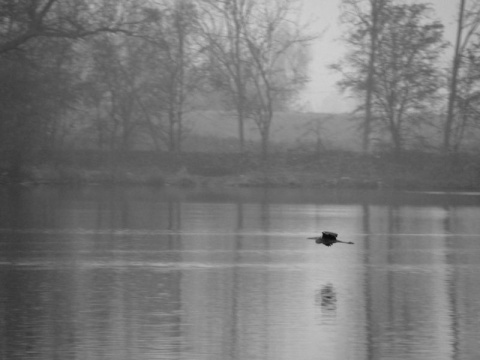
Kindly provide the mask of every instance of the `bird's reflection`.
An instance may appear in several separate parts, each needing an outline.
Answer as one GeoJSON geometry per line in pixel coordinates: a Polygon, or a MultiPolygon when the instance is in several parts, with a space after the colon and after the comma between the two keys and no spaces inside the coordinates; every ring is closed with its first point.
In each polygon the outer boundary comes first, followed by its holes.
{"type": "Polygon", "coordinates": [[[328,284],[323,286],[322,287],[318,292],[317,295],[318,296],[318,300],[322,309],[322,310],[329,311],[335,311],[336,309],[336,301],[337,301],[335,289],[331,283],[328,284]]]}
{"type": "Polygon", "coordinates": [[[321,310],[321,322],[327,321],[331,321],[335,318],[336,314],[337,304],[337,295],[333,284],[329,283],[324,285],[316,292],[315,299],[315,303],[321,310]]]}

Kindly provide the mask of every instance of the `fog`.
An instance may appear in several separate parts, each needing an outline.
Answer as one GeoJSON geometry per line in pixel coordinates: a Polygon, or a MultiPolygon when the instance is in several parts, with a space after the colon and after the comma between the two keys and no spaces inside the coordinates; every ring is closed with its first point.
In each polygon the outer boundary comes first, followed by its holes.
{"type": "MultiPolygon", "coordinates": [[[[269,167],[282,169],[291,174],[296,160],[301,158],[299,172],[309,171],[309,157],[318,157],[323,152],[350,152],[349,160],[362,153],[371,163],[380,156],[388,165],[400,161],[401,174],[411,173],[413,179],[424,176],[415,169],[402,167],[411,153],[419,153],[433,168],[421,186],[441,176],[436,166],[453,154],[461,156],[466,168],[455,169],[464,187],[475,187],[477,166],[468,158],[478,151],[478,64],[479,44],[477,31],[478,9],[468,2],[462,12],[460,41],[456,47],[458,4],[437,1],[430,3],[381,0],[377,3],[350,0],[325,2],[273,0],[257,3],[252,1],[216,2],[208,0],[186,0],[137,3],[131,0],[117,2],[84,0],[79,3],[53,1],[27,2],[8,7],[2,14],[0,49],[2,92],[0,162],[3,182],[128,182],[169,182],[172,174],[209,174],[240,175],[269,167]],[[186,158],[205,153],[228,154],[245,160],[209,158],[208,163],[186,158]],[[140,152],[145,153],[143,170],[137,161],[140,152]],[[151,163],[158,154],[165,162],[151,163]]],[[[344,165],[334,174],[326,174],[323,167],[337,165],[316,163],[310,167],[323,173],[328,183],[359,176],[352,173],[355,164],[344,165]]],[[[394,176],[380,166],[368,165],[361,181],[386,183],[394,176]]],[[[455,180],[448,179],[441,186],[456,187],[455,180]]]]}
{"type": "Polygon", "coordinates": [[[419,1],[385,0],[151,0],[29,0],[0,2],[0,359],[86,358],[91,359],[340,359],[405,358],[440,359],[479,358],[478,317],[480,154],[480,7],[474,1],[434,1],[429,5],[419,1]],[[320,240],[324,231],[336,233],[345,244],[320,240]]]}

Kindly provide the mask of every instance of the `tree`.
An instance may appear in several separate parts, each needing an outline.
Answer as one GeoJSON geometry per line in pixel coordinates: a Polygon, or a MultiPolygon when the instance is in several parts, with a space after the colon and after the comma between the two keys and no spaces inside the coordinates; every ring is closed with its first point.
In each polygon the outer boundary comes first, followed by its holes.
{"type": "Polygon", "coordinates": [[[84,92],[84,104],[92,107],[97,114],[93,124],[97,131],[99,148],[106,148],[111,151],[129,151],[141,125],[139,119],[140,112],[137,100],[142,87],[143,67],[143,59],[140,52],[140,40],[122,37],[110,34],[105,34],[92,40],[89,49],[91,56],[91,66],[86,69],[86,74],[82,88],[84,92]]]}
{"type": "Polygon", "coordinates": [[[194,3],[187,0],[177,0],[164,10],[164,20],[160,34],[160,50],[164,69],[161,73],[162,80],[159,84],[168,118],[168,151],[177,153],[181,152],[183,138],[186,133],[183,118],[188,96],[197,86],[196,59],[198,49],[196,48],[194,40],[195,32],[195,25],[197,21],[197,11],[194,3]]]}
{"type": "Polygon", "coordinates": [[[246,68],[249,58],[242,29],[245,19],[250,16],[254,3],[247,0],[226,0],[220,1],[202,0],[204,20],[199,25],[209,57],[209,68],[213,85],[215,89],[227,92],[227,106],[235,108],[238,126],[239,148],[240,152],[244,153],[245,143],[246,100],[246,88],[249,80],[246,75],[250,72],[246,68]]]}
{"type": "Polygon", "coordinates": [[[469,135],[473,135],[480,124],[478,120],[480,113],[480,54],[479,43],[471,44],[466,56],[462,56],[461,65],[458,70],[458,78],[456,86],[454,108],[454,117],[448,132],[449,132],[448,146],[443,149],[449,152],[457,153],[469,135]]]}
{"type": "Polygon", "coordinates": [[[40,42],[33,46],[29,46],[28,52],[13,53],[0,57],[0,81],[2,85],[0,92],[0,154],[0,165],[6,168],[12,178],[20,178],[23,166],[30,161],[34,154],[51,147],[55,140],[57,120],[74,101],[74,93],[72,88],[68,86],[72,82],[71,61],[73,56],[71,45],[62,41],[54,42],[40,42]]]}
{"type": "Polygon", "coordinates": [[[262,156],[265,160],[268,156],[270,131],[275,111],[285,109],[288,102],[303,86],[307,80],[306,74],[303,72],[307,57],[304,51],[304,47],[312,38],[303,34],[300,28],[293,28],[289,26],[288,16],[291,10],[289,0],[278,2],[274,8],[263,8],[261,13],[263,17],[258,23],[248,28],[245,33],[246,41],[251,59],[250,65],[252,82],[248,102],[248,116],[253,119],[260,133],[262,156]]]}
{"type": "Polygon", "coordinates": [[[182,143],[189,130],[184,122],[184,113],[189,110],[190,100],[195,92],[200,86],[202,74],[199,70],[199,48],[197,44],[195,31],[198,18],[195,2],[188,0],[173,1],[165,0],[153,4],[148,8],[144,9],[151,21],[138,27],[133,44],[135,57],[143,59],[138,64],[139,79],[135,81],[138,89],[134,94],[134,101],[141,111],[141,116],[155,145],[156,150],[160,150],[160,143],[164,144],[170,153],[178,153],[182,152],[182,143]]]}
{"type": "MultiPolygon", "coordinates": [[[[443,148],[454,153],[459,151],[463,143],[477,133],[478,135],[480,108],[480,33],[472,33],[472,37],[466,47],[461,51],[459,63],[457,84],[456,84],[453,120],[448,131],[449,133],[448,148],[443,148]]],[[[467,15],[467,19],[470,17],[471,13],[467,15]]],[[[480,16],[477,12],[476,17],[480,16]]]]}
{"type": "Polygon", "coordinates": [[[111,150],[128,150],[131,144],[140,137],[150,137],[157,152],[163,148],[172,153],[181,153],[182,143],[188,133],[188,127],[184,120],[184,114],[191,109],[192,100],[202,81],[201,63],[196,32],[198,20],[197,8],[194,2],[189,0],[174,1],[165,0],[158,2],[150,3],[148,7],[130,10],[132,18],[141,17],[136,12],[142,12],[149,21],[126,28],[128,35],[107,32],[89,41],[92,66],[86,66],[87,77],[84,86],[84,103],[91,108],[92,118],[96,118],[92,125],[102,143],[109,137],[111,150]]]}
{"type": "MultiPolygon", "coordinates": [[[[13,1],[7,0],[0,3],[0,54],[2,90],[0,96],[3,105],[0,111],[0,127],[2,131],[1,158],[2,165],[9,167],[12,177],[18,177],[23,165],[42,149],[51,148],[58,136],[62,121],[61,117],[71,108],[75,101],[79,72],[82,68],[76,60],[76,40],[103,33],[125,33],[127,24],[125,16],[135,4],[129,0],[118,1],[108,0],[95,1],[83,0],[31,0],[13,1]]],[[[149,20],[142,12],[137,12],[139,16],[129,23],[130,28],[149,20]]]]}
{"type": "MultiPolygon", "coordinates": [[[[350,60],[356,62],[360,60],[365,63],[365,72],[366,76],[364,89],[361,90],[364,92],[364,103],[361,108],[364,110],[362,146],[364,152],[368,152],[370,145],[370,137],[372,130],[373,117],[372,110],[372,103],[374,87],[376,59],[379,38],[387,20],[386,11],[391,4],[391,0],[343,0],[342,5],[344,9],[342,19],[344,24],[348,24],[349,28],[345,41],[349,47],[354,48],[350,60]]],[[[341,71],[342,66],[334,66],[334,68],[341,71]]]]}
{"type": "Polygon", "coordinates": [[[456,97],[457,87],[457,81],[458,73],[460,65],[460,44],[462,36],[465,0],[461,0],[458,23],[457,24],[457,34],[455,48],[454,52],[451,79],[451,83],[449,87],[449,94],[447,116],[445,125],[444,136],[444,148],[447,152],[450,148],[451,129],[454,119],[454,109],[456,97]]]}
{"type": "Polygon", "coordinates": [[[204,31],[210,61],[214,70],[211,74],[215,85],[220,89],[227,89],[227,102],[234,105],[239,125],[240,146],[242,150],[244,138],[243,131],[244,120],[248,118],[253,120],[260,134],[263,158],[267,157],[271,125],[275,111],[283,108],[307,81],[305,70],[308,59],[305,48],[314,37],[307,34],[298,20],[296,3],[286,0],[257,2],[249,0],[222,1],[220,7],[217,2],[207,2],[213,9],[217,9],[222,20],[211,27],[212,22],[207,19],[204,31]]]}
{"type": "MultiPolygon", "coordinates": [[[[442,39],[443,33],[443,26],[440,22],[431,20],[429,16],[430,8],[424,4],[409,4],[395,5],[391,4],[384,8],[384,24],[381,31],[378,35],[375,58],[374,85],[372,93],[372,109],[377,119],[377,129],[389,135],[392,148],[396,154],[402,153],[409,135],[422,120],[420,113],[434,100],[442,84],[438,64],[439,57],[446,45],[442,39]]],[[[361,49],[356,49],[347,55],[346,62],[349,68],[340,84],[343,88],[348,89],[357,94],[363,94],[367,86],[367,81],[363,75],[364,69],[368,68],[368,63],[361,49]]]]}
{"type": "Polygon", "coordinates": [[[476,1],[467,6],[466,0],[460,0],[456,39],[453,56],[452,67],[449,86],[448,109],[443,131],[444,137],[443,147],[445,152],[457,152],[466,132],[466,128],[472,125],[472,117],[477,112],[475,111],[478,95],[478,66],[479,48],[480,6],[476,1]]]}
{"type": "Polygon", "coordinates": [[[5,53],[23,48],[34,39],[43,38],[58,38],[79,39],[105,32],[121,32],[125,33],[131,31],[131,25],[141,23],[149,19],[144,17],[127,21],[125,18],[126,12],[122,10],[134,6],[125,0],[121,1],[109,0],[94,1],[84,0],[25,0],[21,1],[7,0],[0,3],[0,54],[5,53]],[[127,32],[127,26],[130,28],[127,32]]]}
{"type": "Polygon", "coordinates": [[[377,70],[376,68],[378,82],[375,91],[375,105],[379,112],[384,126],[390,135],[394,151],[398,154],[404,149],[406,135],[413,129],[411,121],[419,121],[418,113],[423,110],[438,92],[441,87],[441,77],[438,68],[438,59],[446,45],[442,39],[443,33],[443,25],[437,21],[431,21],[428,16],[429,9],[427,5],[421,4],[391,6],[389,13],[389,18],[382,36],[378,57],[377,70]]]}

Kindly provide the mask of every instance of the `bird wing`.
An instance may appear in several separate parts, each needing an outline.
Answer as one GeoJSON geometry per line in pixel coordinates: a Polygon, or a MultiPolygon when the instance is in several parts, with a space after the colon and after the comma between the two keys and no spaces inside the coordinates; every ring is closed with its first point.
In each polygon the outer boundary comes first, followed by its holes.
{"type": "Polygon", "coordinates": [[[355,244],[353,242],[349,241],[348,242],[346,241],[337,240],[336,242],[347,244],[355,244]]]}

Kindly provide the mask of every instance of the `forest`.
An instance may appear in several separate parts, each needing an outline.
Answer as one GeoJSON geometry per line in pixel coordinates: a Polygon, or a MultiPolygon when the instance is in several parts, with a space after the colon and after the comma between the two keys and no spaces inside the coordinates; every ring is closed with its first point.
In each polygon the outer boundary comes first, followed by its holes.
{"type": "Polygon", "coordinates": [[[459,0],[455,44],[444,40],[444,26],[428,3],[396,0],[341,0],[342,41],[348,51],[329,69],[342,75],[338,86],[359,104],[353,113],[337,114],[302,113],[294,108],[295,101],[308,82],[311,64],[310,47],[314,41],[322,41],[321,29],[314,31],[301,12],[302,1],[278,0],[29,0],[0,0],[0,183],[133,183],[193,185],[200,183],[228,184],[242,186],[303,186],[480,189],[479,132],[480,90],[480,4],[459,0]]]}

